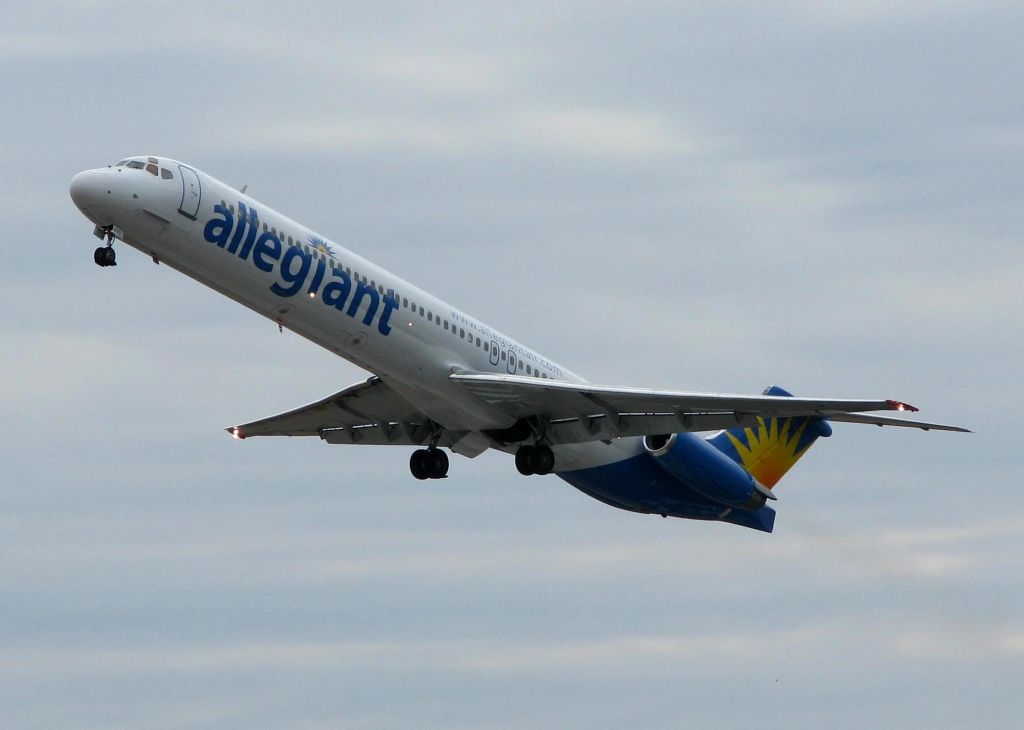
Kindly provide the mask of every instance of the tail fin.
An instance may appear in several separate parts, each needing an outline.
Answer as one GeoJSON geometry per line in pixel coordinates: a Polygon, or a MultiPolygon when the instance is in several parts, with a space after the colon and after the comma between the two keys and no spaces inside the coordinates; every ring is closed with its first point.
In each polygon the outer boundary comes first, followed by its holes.
{"type": "MultiPolygon", "coordinates": [[[[824,419],[815,417],[758,417],[757,428],[735,428],[723,431],[708,439],[713,446],[742,466],[761,484],[769,488],[773,487],[819,437],[829,437],[833,431],[824,419]]],[[[792,397],[790,393],[777,386],[771,386],[764,391],[764,395],[792,397]]]]}

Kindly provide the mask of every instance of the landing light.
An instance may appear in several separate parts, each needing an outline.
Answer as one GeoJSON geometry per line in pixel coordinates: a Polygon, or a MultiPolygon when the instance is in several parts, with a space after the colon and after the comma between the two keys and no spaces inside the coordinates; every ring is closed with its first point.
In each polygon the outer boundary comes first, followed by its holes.
{"type": "Polygon", "coordinates": [[[240,429],[237,427],[233,427],[231,431],[232,438],[239,440],[243,438],[240,433],[240,429]]]}
{"type": "Polygon", "coordinates": [[[309,297],[311,298],[315,298],[316,296],[315,292],[309,292],[309,297]]]}

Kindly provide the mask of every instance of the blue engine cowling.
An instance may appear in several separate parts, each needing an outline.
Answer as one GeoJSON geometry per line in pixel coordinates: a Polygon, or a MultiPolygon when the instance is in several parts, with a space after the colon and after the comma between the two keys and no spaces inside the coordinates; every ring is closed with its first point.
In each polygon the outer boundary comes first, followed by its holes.
{"type": "Polygon", "coordinates": [[[643,441],[644,448],[660,467],[691,489],[712,500],[736,508],[754,510],[763,507],[770,492],[755,481],[749,472],[705,440],[692,434],[684,432],[680,434],[644,436],[643,441]]]}

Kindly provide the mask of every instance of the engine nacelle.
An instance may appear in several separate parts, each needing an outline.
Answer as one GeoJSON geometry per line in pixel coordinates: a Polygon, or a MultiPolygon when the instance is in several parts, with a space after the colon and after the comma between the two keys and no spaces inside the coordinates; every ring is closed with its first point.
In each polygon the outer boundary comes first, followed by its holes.
{"type": "Polygon", "coordinates": [[[763,507],[770,492],[757,483],[745,469],[702,438],[686,432],[677,434],[644,436],[643,446],[660,467],[691,489],[712,500],[736,508],[754,510],[763,507]]]}

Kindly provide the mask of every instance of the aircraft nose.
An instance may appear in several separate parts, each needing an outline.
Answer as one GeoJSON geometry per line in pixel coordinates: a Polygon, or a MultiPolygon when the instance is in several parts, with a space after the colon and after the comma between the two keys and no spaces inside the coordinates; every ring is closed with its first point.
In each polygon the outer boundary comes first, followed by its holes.
{"type": "Polygon", "coordinates": [[[82,210],[96,206],[103,196],[105,188],[103,188],[102,173],[96,170],[89,170],[79,173],[72,178],[69,187],[70,196],[77,207],[82,210]]]}

